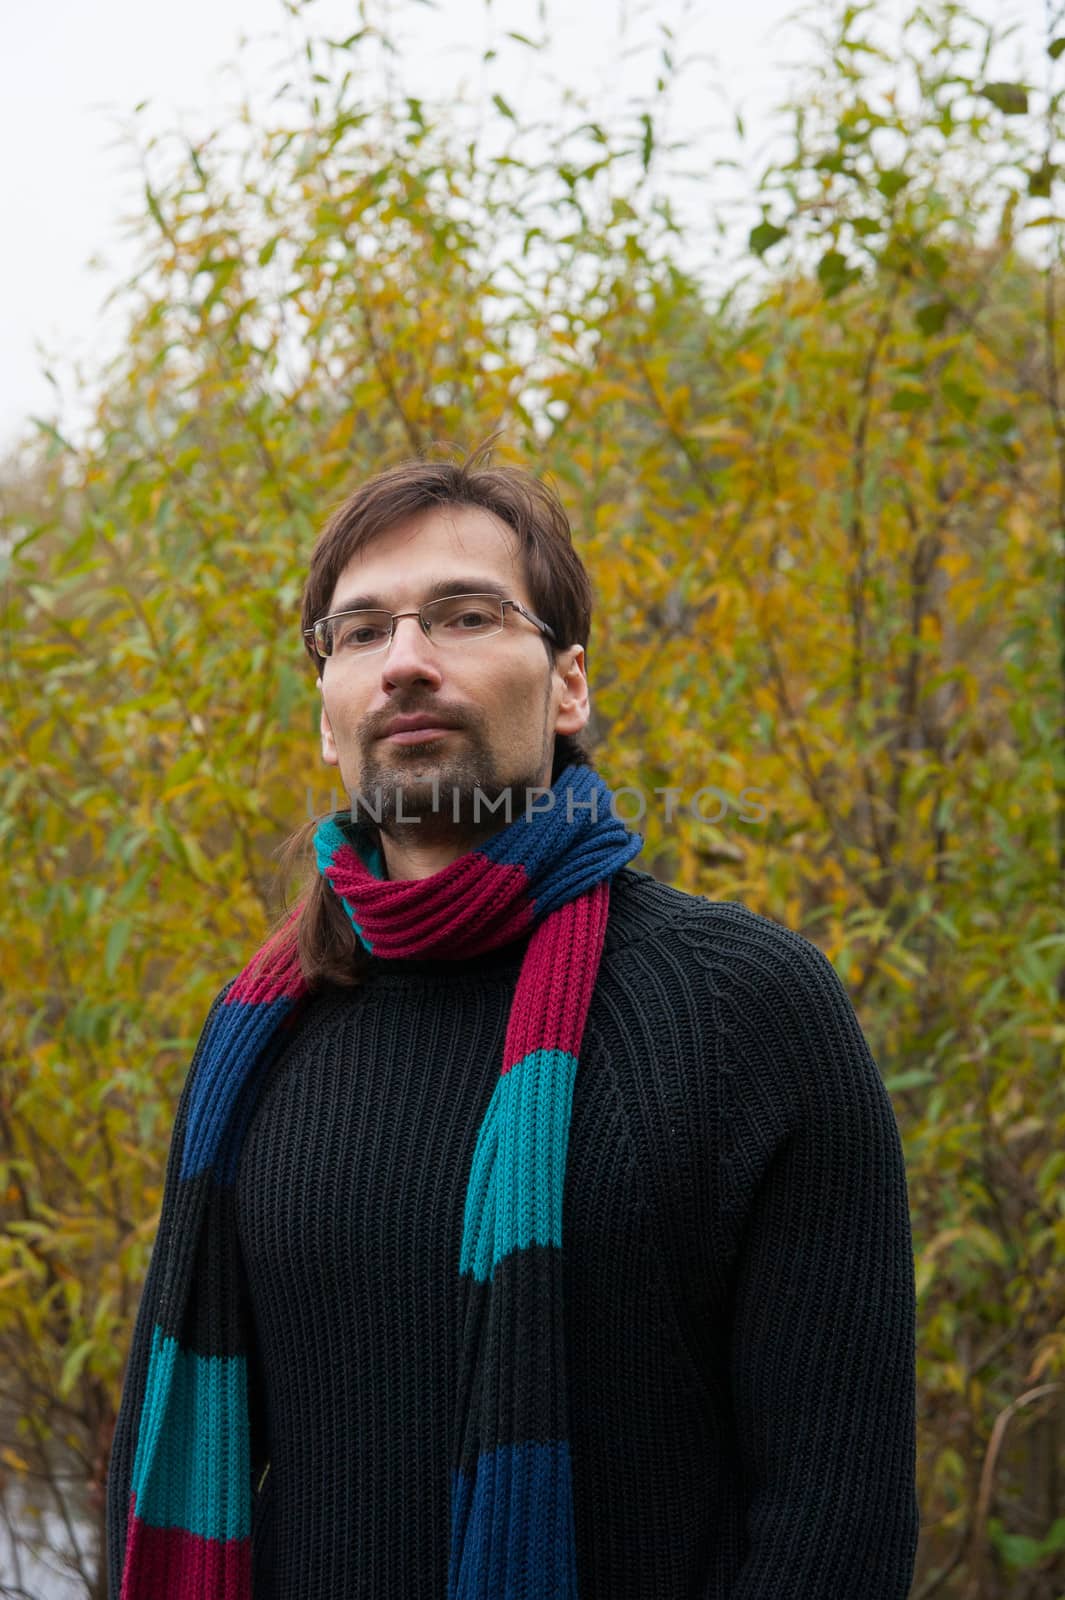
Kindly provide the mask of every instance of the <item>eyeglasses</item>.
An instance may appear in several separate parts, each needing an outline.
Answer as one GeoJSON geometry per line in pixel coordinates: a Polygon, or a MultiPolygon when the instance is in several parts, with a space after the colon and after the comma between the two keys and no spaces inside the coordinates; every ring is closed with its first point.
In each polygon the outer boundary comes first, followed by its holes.
{"type": "Polygon", "coordinates": [[[398,618],[416,615],[424,632],[432,642],[448,648],[487,637],[502,631],[505,620],[505,607],[512,607],[554,641],[555,631],[518,601],[485,594],[455,594],[431,601],[415,611],[393,614],[385,610],[369,609],[336,613],[317,620],[310,629],[304,629],[304,637],[312,640],[320,658],[363,656],[386,650],[390,645],[398,618]]]}

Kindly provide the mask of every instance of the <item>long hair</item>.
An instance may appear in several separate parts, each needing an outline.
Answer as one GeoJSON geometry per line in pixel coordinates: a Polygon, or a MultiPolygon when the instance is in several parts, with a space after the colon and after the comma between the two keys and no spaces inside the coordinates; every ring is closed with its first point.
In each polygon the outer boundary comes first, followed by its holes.
{"type": "MultiPolygon", "coordinates": [[[[307,629],[326,614],[339,577],[349,562],[377,537],[429,509],[449,505],[477,507],[496,516],[515,532],[532,609],[553,628],[558,644],[541,634],[550,661],[563,649],[578,643],[587,651],[593,604],[591,581],[573,545],[569,521],[556,490],[523,468],[491,465],[492,439],[461,460],[409,460],[369,478],[334,510],[314,545],[302,600],[301,627],[307,629]]],[[[312,991],[327,983],[353,988],[359,983],[368,958],[334,892],[317,871],[310,849],[317,817],[296,830],[281,849],[282,882],[302,867],[301,910],[294,927],[288,910],[273,935],[293,940],[303,978],[312,991]]],[[[555,734],[551,781],[569,764],[592,765],[591,753],[579,735],[555,734]]],[[[320,665],[312,640],[305,636],[305,644],[317,678],[320,665]]]]}

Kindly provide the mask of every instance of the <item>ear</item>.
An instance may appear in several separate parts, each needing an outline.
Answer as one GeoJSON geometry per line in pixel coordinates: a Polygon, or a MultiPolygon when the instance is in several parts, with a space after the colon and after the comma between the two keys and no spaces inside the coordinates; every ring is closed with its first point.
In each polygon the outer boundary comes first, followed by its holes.
{"type": "Polygon", "coordinates": [[[323,701],[320,718],[320,725],[322,756],[323,762],[328,765],[339,766],[339,758],[333,734],[324,702],[324,691],[320,677],[317,684],[319,692],[323,694],[323,701]]]}
{"type": "Polygon", "coordinates": [[[554,733],[576,734],[584,728],[590,717],[589,688],[585,671],[583,645],[572,646],[556,658],[553,671],[558,697],[554,733]]]}

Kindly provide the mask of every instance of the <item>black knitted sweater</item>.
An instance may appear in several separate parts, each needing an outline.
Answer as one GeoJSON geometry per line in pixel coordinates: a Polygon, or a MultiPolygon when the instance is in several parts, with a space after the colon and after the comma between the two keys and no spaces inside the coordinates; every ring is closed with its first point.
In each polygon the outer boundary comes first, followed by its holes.
{"type": "MultiPolygon", "coordinates": [[[[563,1210],[567,1364],[580,1600],[903,1600],[910,1590],[918,1530],[915,1478],[915,1288],[903,1153],[891,1103],[837,975],[814,945],[740,906],[684,894],[629,866],[612,879],[610,920],[575,1083],[563,1210]]],[[[237,1188],[238,1223],[257,1343],[252,1359],[254,1600],[446,1600],[450,1511],[448,1444],[458,1349],[458,1257],[466,1183],[475,1140],[495,1084],[525,937],[469,961],[372,960],[362,987],[320,991],[264,1087],[244,1142],[237,1188]]],[[[134,1441],[116,1436],[109,1487],[111,1599],[116,1597],[134,1441]]],[[[140,1316],[150,1316],[154,1284],[150,1270],[140,1316]]]]}

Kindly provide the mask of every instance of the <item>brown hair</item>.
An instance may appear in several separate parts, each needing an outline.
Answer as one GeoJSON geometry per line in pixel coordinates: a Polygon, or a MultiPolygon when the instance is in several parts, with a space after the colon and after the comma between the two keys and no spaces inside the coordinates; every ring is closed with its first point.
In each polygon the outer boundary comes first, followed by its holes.
{"type": "MultiPolygon", "coordinates": [[[[301,628],[308,629],[327,612],[338,579],[350,560],[375,538],[426,510],[445,505],[474,506],[493,514],[516,533],[532,610],[555,631],[555,643],[541,633],[550,660],[574,643],[587,648],[593,601],[591,583],[573,543],[568,517],[555,489],[523,468],[491,465],[492,440],[487,440],[464,459],[412,459],[385,470],[365,482],[335,509],[315,543],[302,601],[301,628]]],[[[351,987],[358,983],[367,958],[338,899],[311,861],[303,884],[302,907],[295,931],[299,962],[304,979],[313,990],[328,982],[351,987]]],[[[556,734],[551,777],[552,783],[568,764],[591,765],[591,755],[578,735],[556,734]]],[[[282,876],[306,859],[318,819],[312,819],[289,839],[282,851],[282,876]]],[[[304,639],[317,678],[320,664],[312,639],[304,639]]]]}

